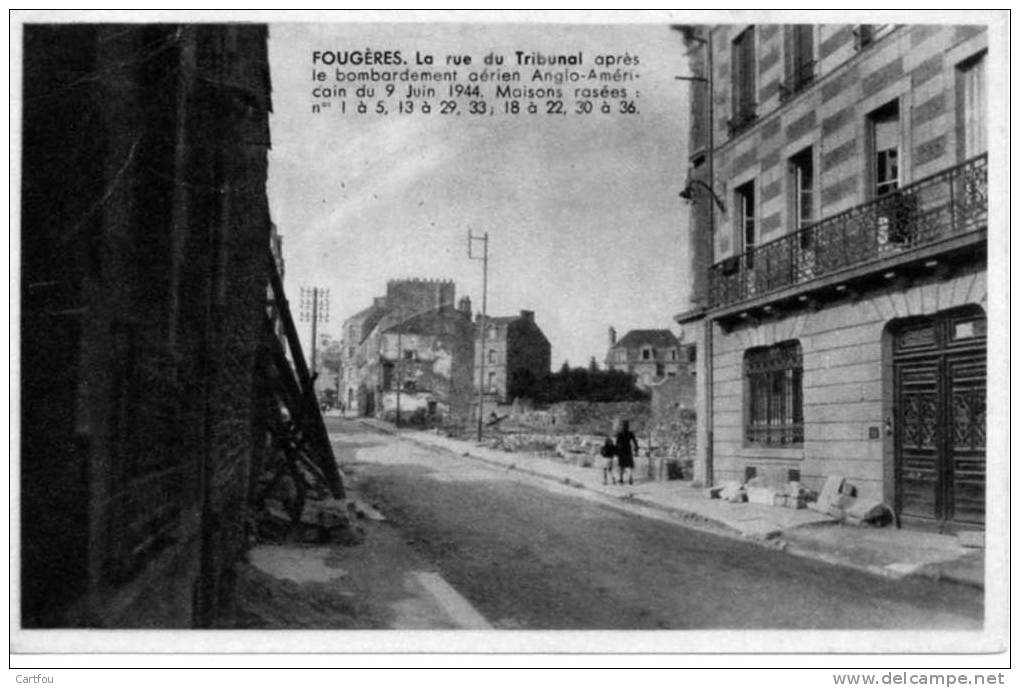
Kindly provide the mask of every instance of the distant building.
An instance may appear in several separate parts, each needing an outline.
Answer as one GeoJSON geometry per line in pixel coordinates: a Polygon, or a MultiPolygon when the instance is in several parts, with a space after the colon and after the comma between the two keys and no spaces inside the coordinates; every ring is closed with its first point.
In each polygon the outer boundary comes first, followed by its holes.
{"type": "Polygon", "coordinates": [[[681,368],[686,369],[694,350],[682,347],[676,336],[669,329],[645,329],[631,330],[618,341],[615,328],[609,327],[609,347],[605,362],[607,369],[626,372],[635,376],[635,381],[638,387],[646,390],[655,383],[671,377],[676,377],[681,368]]]}
{"type": "Polygon", "coordinates": [[[987,89],[988,32],[985,26],[735,24],[687,28],[693,73],[706,81],[691,86],[690,182],[680,195],[690,200],[691,308],[675,318],[699,347],[697,477],[704,481],[739,480],[754,472],[791,476],[816,489],[831,475],[846,476],[862,497],[890,503],[902,522],[922,522],[943,529],[982,527],[985,519],[985,455],[987,252],[987,89]]]}
{"type": "Polygon", "coordinates": [[[497,403],[510,403],[512,399],[515,376],[524,375],[535,381],[550,373],[551,359],[551,344],[535,322],[534,311],[522,310],[518,316],[492,317],[486,318],[484,336],[479,340],[477,333],[481,326],[480,316],[476,316],[475,328],[475,340],[481,343],[476,348],[474,360],[476,390],[481,375],[484,371],[483,390],[485,395],[497,403]]]}

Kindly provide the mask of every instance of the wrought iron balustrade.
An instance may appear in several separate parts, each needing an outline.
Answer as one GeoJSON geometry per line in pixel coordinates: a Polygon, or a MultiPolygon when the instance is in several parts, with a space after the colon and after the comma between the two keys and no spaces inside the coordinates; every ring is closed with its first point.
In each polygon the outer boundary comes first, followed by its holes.
{"type": "Polygon", "coordinates": [[[953,237],[987,227],[987,154],[974,158],[867,203],[855,207],[711,266],[709,280],[712,307],[724,306],[759,297],[794,285],[807,283],[845,269],[901,254],[953,237]]]}

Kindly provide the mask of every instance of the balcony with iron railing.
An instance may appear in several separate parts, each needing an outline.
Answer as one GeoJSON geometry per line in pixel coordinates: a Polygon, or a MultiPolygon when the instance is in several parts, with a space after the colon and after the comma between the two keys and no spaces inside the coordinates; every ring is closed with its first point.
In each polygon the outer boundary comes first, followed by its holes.
{"type": "Polygon", "coordinates": [[[717,309],[764,304],[804,292],[824,283],[841,281],[848,277],[864,278],[873,273],[983,241],[987,227],[987,153],[869,202],[859,205],[741,254],[716,263],[709,268],[710,308],[717,309]]]}

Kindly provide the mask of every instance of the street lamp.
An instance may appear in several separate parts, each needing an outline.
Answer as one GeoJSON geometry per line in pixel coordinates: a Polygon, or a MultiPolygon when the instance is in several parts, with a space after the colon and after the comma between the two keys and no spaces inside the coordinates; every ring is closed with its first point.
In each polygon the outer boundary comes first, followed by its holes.
{"type": "Polygon", "coordinates": [[[706,190],[710,195],[721,212],[725,214],[726,210],[722,201],[719,197],[709,185],[702,181],[697,179],[689,179],[684,188],[678,193],[679,197],[689,202],[694,201],[694,187],[697,186],[706,190]]]}
{"type": "Polygon", "coordinates": [[[469,227],[468,239],[469,259],[482,260],[483,264],[482,317],[480,323],[478,353],[480,362],[479,369],[478,402],[477,437],[478,441],[482,440],[483,429],[484,383],[485,362],[484,347],[487,313],[487,283],[488,243],[489,237],[487,232],[481,236],[474,236],[469,227]],[[474,255],[473,248],[475,241],[481,241],[483,247],[481,256],[474,255]]]}

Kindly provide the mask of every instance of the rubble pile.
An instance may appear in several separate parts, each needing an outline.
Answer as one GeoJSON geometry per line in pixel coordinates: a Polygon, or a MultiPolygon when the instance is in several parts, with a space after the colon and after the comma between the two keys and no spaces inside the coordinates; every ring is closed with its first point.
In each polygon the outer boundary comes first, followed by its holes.
{"type": "Polygon", "coordinates": [[[304,445],[299,431],[293,426],[284,426],[274,431],[274,450],[257,481],[255,493],[253,538],[260,542],[283,542],[357,544],[364,539],[364,531],[355,523],[359,515],[355,501],[348,499],[335,499],[330,492],[324,475],[319,471],[304,445]]]}
{"type": "Polygon", "coordinates": [[[514,453],[524,453],[528,452],[547,453],[554,451],[557,437],[547,435],[523,433],[501,433],[483,440],[482,445],[489,448],[514,453]]]}
{"type": "Polygon", "coordinates": [[[562,437],[556,445],[555,450],[557,457],[585,467],[594,465],[594,458],[599,455],[605,437],[590,435],[574,435],[569,437],[562,437]]]}
{"type": "Polygon", "coordinates": [[[766,477],[756,476],[742,483],[738,481],[728,481],[705,490],[705,497],[737,503],[744,502],[795,509],[809,508],[851,525],[887,525],[893,521],[893,513],[889,506],[877,500],[858,498],[856,488],[840,476],[829,476],[820,492],[805,488],[801,483],[794,481],[778,484],[770,484],[766,477]]]}

